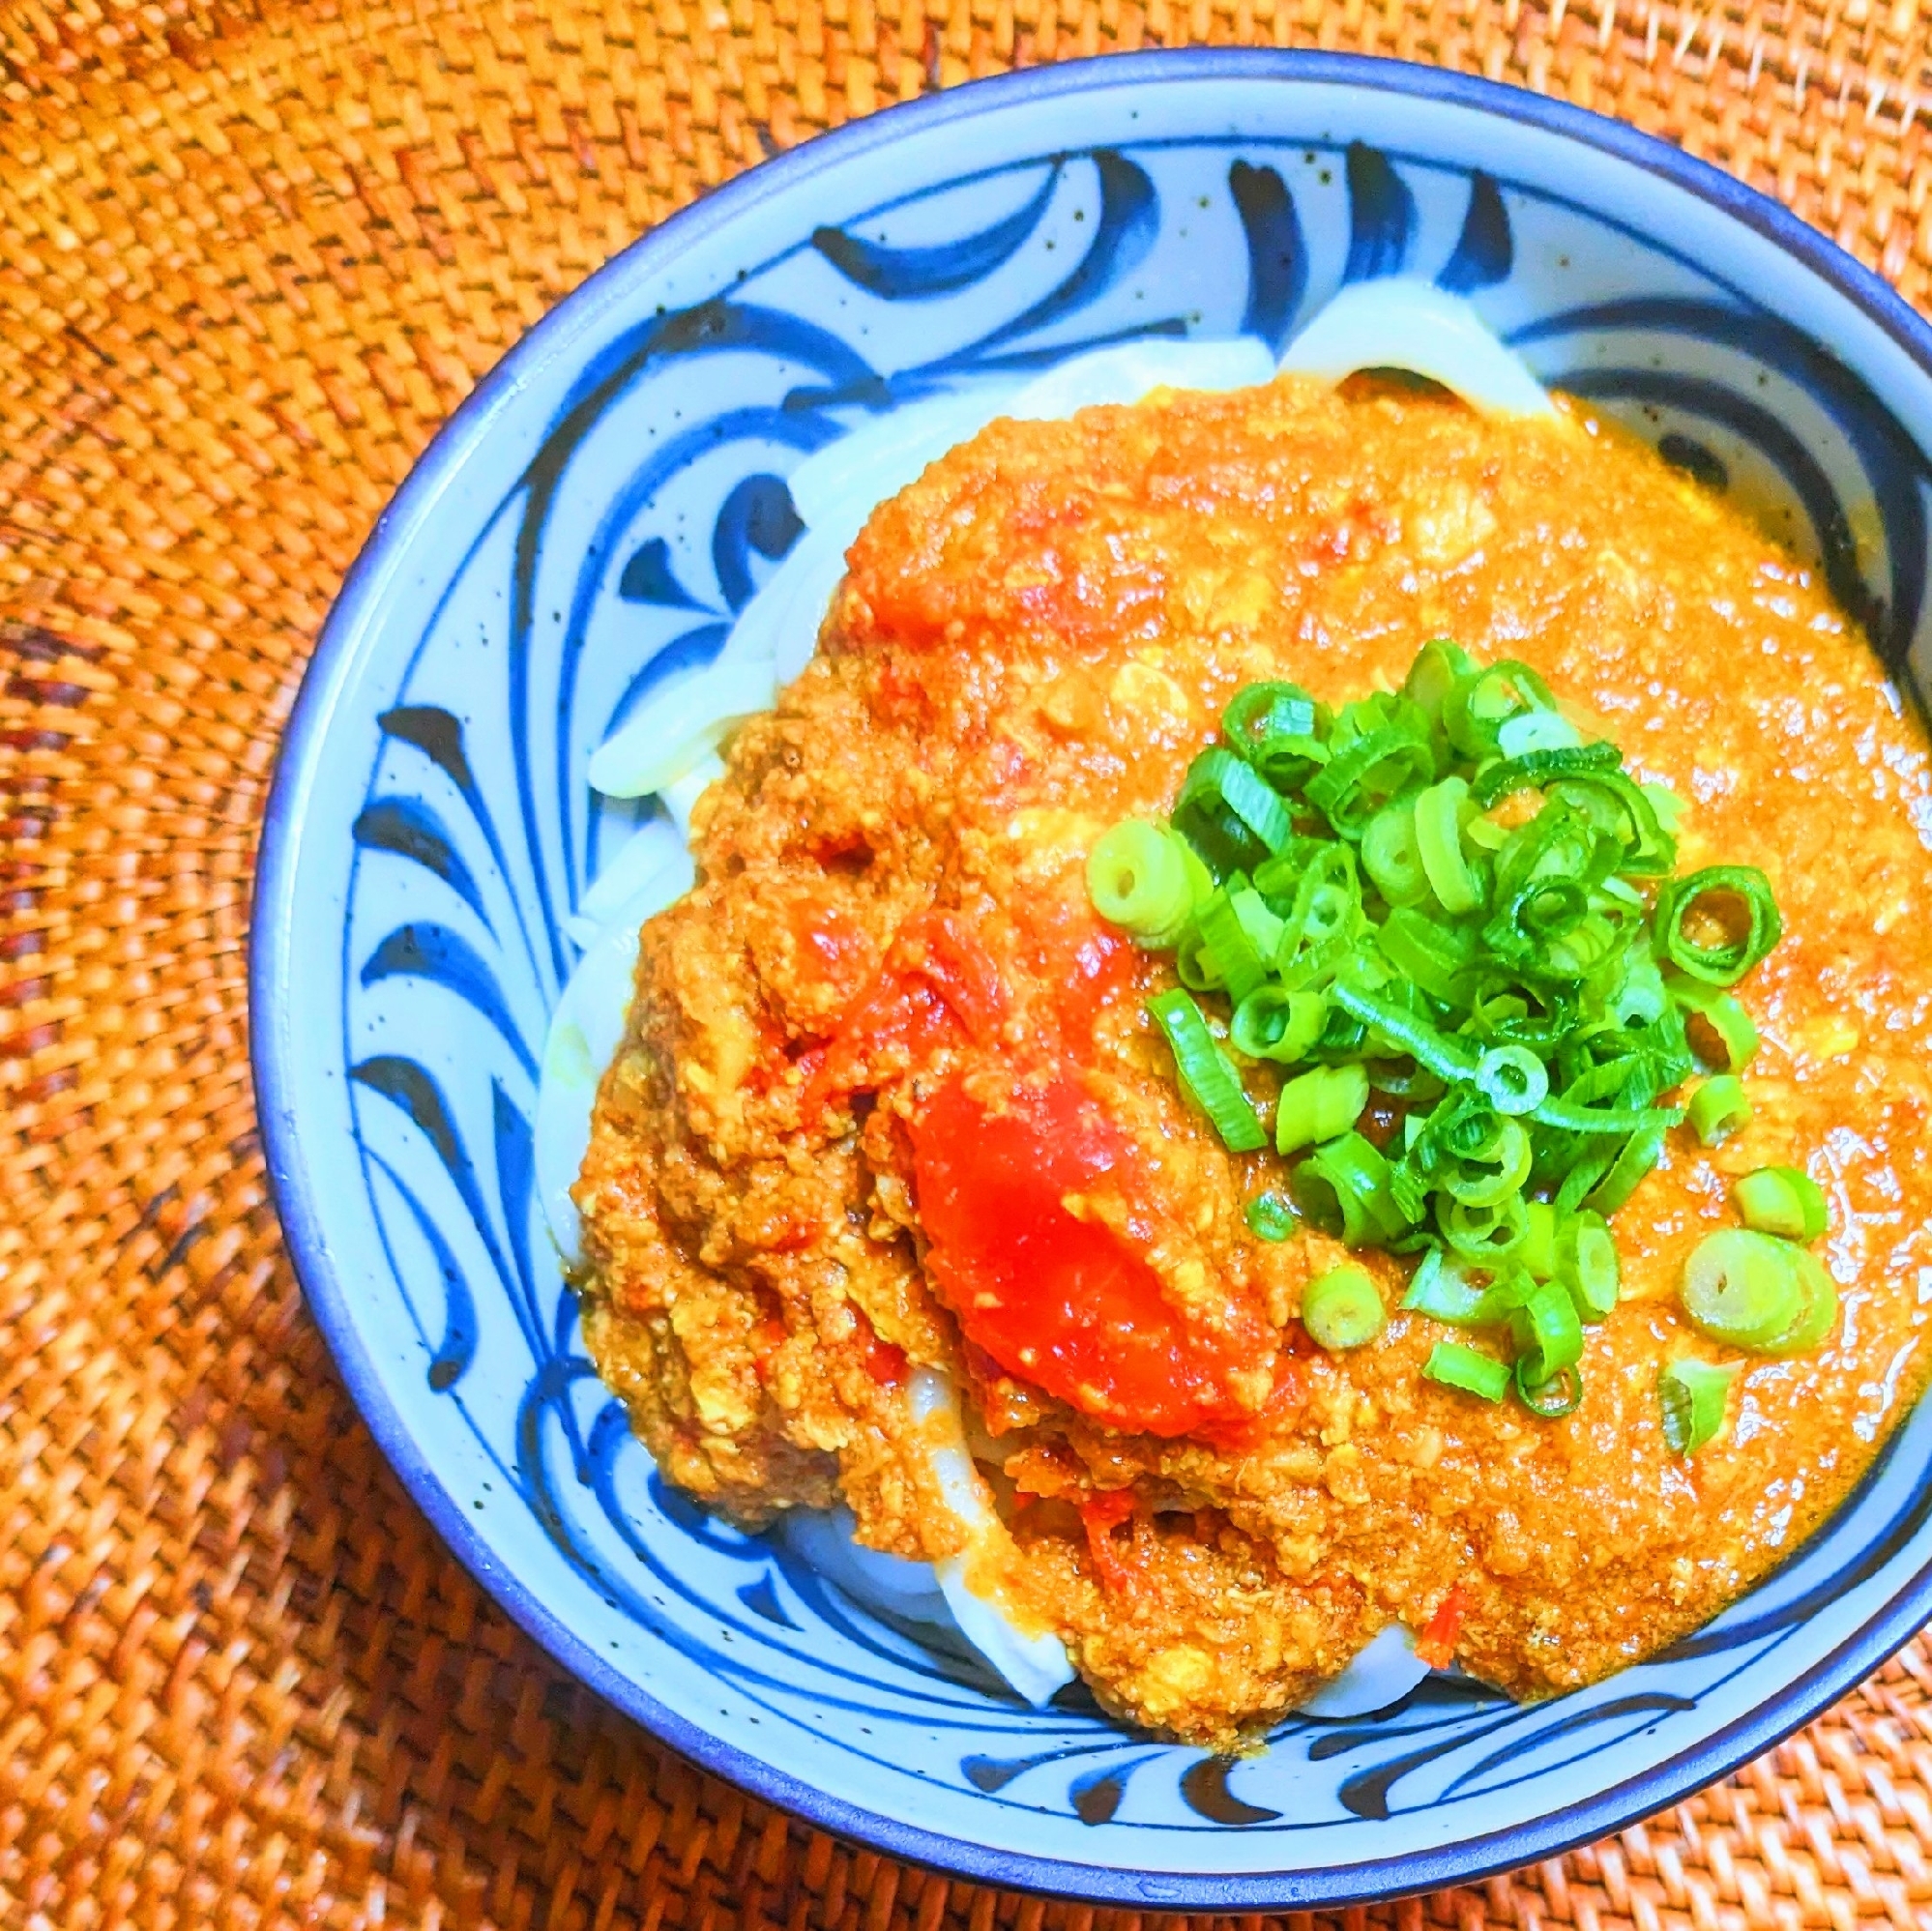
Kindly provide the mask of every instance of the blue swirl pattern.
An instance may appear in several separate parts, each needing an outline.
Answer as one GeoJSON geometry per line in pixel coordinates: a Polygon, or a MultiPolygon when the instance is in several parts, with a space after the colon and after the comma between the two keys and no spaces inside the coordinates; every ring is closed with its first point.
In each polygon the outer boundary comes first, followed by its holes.
{"type": "Polygon", "coordinates": [[[546,1018],[575,955],[565,927],[614,837],[673,835],[659,815],[600,803],[584,783],[589,752],[666,677],[715,658],[741,610],[803,530],[785,478],[798,460],[896,403],[1135,337],[1247,333],[1276,351],[1340,284],[1406,273],[1482,299],[1542,378],[1603,404],[1696,476],[1778,514],[1896,671],[1926,627],[1926,457],[1867,388],[1816,343],[1695,266],[1533,189],[1362,144],[1268,144],[1227,136],[1049,155],[891,202],[774,256],[722,293],[625,328],[578,373],[529,461],[454,573],[386,713],[354,829],[342,1066],[352,1087],[365,1182],[427,1389],[458,1414],[495,1485],[624,1621],[738,1694],[762,1722],[866,1763],[911,1765],[936,1787],[1063,1818],[1071,1829],[1273,1833],[1284,1864],[1312,1831],[1334,1862],[1370,1855],[1389,1822],[1458,1797],[1497,1799],[1723,1699],[1829,1600],[1926,1533],[1928,1419],[1909,1423],[1828,1535],[1715,1624],[1616,1681],[1538,1708],[1518,1708],[1467,1680],[1436,1677],[1372,1718],[1283,1723],[1267,1757],[1231,1764],[1119,1731],[1075,1688],[1041,1712],[1022,1707],[973,1662],[861,1613],[784,1549],[708,1519],[661,1482],[592,1369],[533,1194],[532,1116],[546,1018]],[[1552,308],[1517,274],[1527,239],[1623,264],[1587,301],[1552,308]]]}

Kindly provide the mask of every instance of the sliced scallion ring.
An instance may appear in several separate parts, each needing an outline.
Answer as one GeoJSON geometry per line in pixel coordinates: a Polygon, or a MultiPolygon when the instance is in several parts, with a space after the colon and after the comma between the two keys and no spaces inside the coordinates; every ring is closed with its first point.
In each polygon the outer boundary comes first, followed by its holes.
{"type": "Polygon", "coordinates": [[[1751,865],[1712,866],[1667,884],[1660,892],[1655,921],[1659,949],[1681,972],[1713,986],[1730,987],[1771,952],[1781,935],[1782,922],[1765,872],[1751,865]]]}
{"type": "Polygon", "coordinates": [[[1835,1281],[1815,1255],[1800,1246],[1791,1248],[1791,1264],[1799,1280],[1802,1298],[1801,1309],[1791,1325],[1757,1351],[1780,1358],[1807,1353],[1820,1344],[1835,1323],[1840,1305],[1835,1281]]]}
{"type": "Polygon", "coordinates": [[[1808,1175],[1788,1165],[1760,1168],[1734,1183],[1733,1197],[1746,1227],[1798,1242],[1813,1242],[1827,1230],[1829,1217],[1824,1192],[1808,1175]]]}
{"type": "Polygon", "coordinates": [[[1332,744],[1330,761],[1306,782],[1304,794],[1308,801],[1325,814],[1338,835],[1352,842],[1361,840],[1374,815],[1389,802],[1415,785],[1429,783],[1435,775],[1435,758],[1424,729],[1413,723],[1393,723],[1370,730],[1342,748],[1332,744]]]}
{"type": "Polygon", "coordinates": [[[1548,1072],[1541,1060],[1526,1047],[1504,1044],[1487,1050],[1477,1066],[1474,1084],[1499,1112],[1512,1116],[1531,1113],[1545,1101],[1549,1089],[1548,1072]]]}
{"type": "Polygon", "coordinates": [[[1742,1081],[1735,1074],[1716,1074],[1703,1082],[1690,1098],[1687,1115],[1689,1125],[1705,1147],[1715,1147],[1748,1123],[1752,1113],[1751,1103],[1742,1081]]]}
{"type": "Polygon", "coordinates": [[[1745,1229],[1726,1229],[1706,1237],[1687,1259],[1679,1287],[1680,1302],[1692,1325],[1712,1341],[1757,1351],[1791,1334],[1806,1317],[1808,1290],[1794,1262],[1801,1251],[1771,1236],[1745,1229]]]}
{"type": "Polygon", "coordinates": [[[1679,974],[1668,989],[1679,1005],[1686,1009],[1686,1026],[1690,1042],[1700,1058],[1733,1074],[1743,1071],[1759,1050],[1760,1037],[1751,1015],[1735,994],[1723,992],[1679,974]]]}
{"type": "Polygon", "coordinates": [[[1168,1039],[1183,1089],[1207,1117],[1231,1152],[1252,1152],[1266,1145],[1267,1136],[1234,1070],[1192,998],[1185,990],[1175,989],[1149,997],[1145,1006],[1168,1039]]]}
{"type": "Polygon", "coordinates": [[[1484,1327],[1506,1318],[1515,1300],[1499,1282],[1485,1278],[1478,1284],[1462,1262],[1434,1246],[1424,1256],[1410,1282],[1401,1303],[1402,1308],[1456,1327],[1484,1327]]]}
{"type": "Polygon", "coordinates": [[[1368,824],[1360,846],[1362,868],[1390,906],[1413,906],[1428,896],[1431,886],[1419,848],[1414,799],[1405,796],[1385,806],[1368,824]]]}
{"type": "Polygon", "coordinates": [[[1352,1128],[1368,1102],[1370,1084],[1366,1070],[1358,1064],[1314,1068],[1284,1085],[1277,1102],[1275,1138],[1276,1150],[1283,1156],[1340,1137],[1352,1128]]]}
{"type": "Polygon", "coordinates": [[[1320,1147],[1292,1170],[1291,1192],[1299,1211],[1315,1226],[1352,1247],[1384,1244],[1395,1238],[1411,1223],[1392,1197],[1390,1164],[1377,1148],[1359,1133],[1349,1131],[1320,1147]]]}
{"type": "Polygon", "coordinates": [[[1467,1392],[1492,1403],[1501,1401],[1510,1389],[1513,1377],[1510,1365],[1459,1342],[1437,1342],[1422,1368],[1424,1377],[1441,1385],[1467,1392]]]}
{"type": "Polygon", "coordinates": [[[1583,1349],[1583,1331],[1575,1303],[1565,1287],[1557,1282],[1540,1282],[1511,1315],[1511,1326],[1521,1353],[1520,1369],[1531,1384],[1540,1384],[1579,1362],[1583,1349]]]}
{"type": "Polygon", "coordinates": [[[1327,1352],[1340,1352],[1357,1348],[1374,1339],[1386,1327],[1387,1317],[1379,1287],[1361,1268],[1346,1264],[1329,1272],[1310,1283],[1303,1295],[1301,1319],[1309,1336],[1327,1352]]]}
{"type": "Polygon", "coordinates": [[[1244,1218],[1250,1230],[1259,1239],[1274,1244],[1286,1241],[1294,1231],[1295,1217],[1290,1203],[1277,1192],[1269,1190],[1255,1196],[1245,1204],[1244,1218]]]}
{"type": "Polygon", "coordinates": [[[1266,981],[1239,1001],[1231,1017],[1229,1037],[1234,1049],[1249,1058],[1290,1064],[1303,1059],[1320,1036],[1327,1012],[1327,1002],[1319,992],[1287,990],[1276,981],[1266,981]]]}
{"type": "Polygon", "coordinates": [[[1659,1378],[1658,1390],[1663,1434],[1668,1447],[1679,1455],[1690,1455],[1716,1438],[1724,1430],[1729,1388],[1739,1364],[1717,1365],[1687,1357],[1666,1365],[1659,1378]]]}
{"type": "Polygon", "coordinates": [[[1270,681],[1244,688],[1229,704],[1222,717],[1222,733],[1229,746],[1273,788],[1284,794],[1296,790],[1329,758],[1325,739],[1332,721],[1327,709],[1295,684],[1270,681]]]}
{"type": "Polygon", "coordinates": [[[1601,1322],[1616,1307],[1621,1289],[1621,1268],[1617,1246],[1601,1214],[1584,1209],[1563,1222],[1555,1240],[1557,1274],[1570,1294],[1583,1319],[1601,1322]]]}
{"type": "Polygon", "coordinates": [[[1559,1271],[1558,1237],[1562,1222],[1554,1206],[1546,1202],[1532,1200],[1526,1205],[1527,1230],[1524,1242],[1513,1258],[1514,1263],[1537,1280],[1556,1279],[1559,1271]]]}
{"type": "Polygon", "coordinates": [[[1445,911],[1453,916],[1477,910],[1483,900],[1480,883],[1462,848],[1463,825],[1475,813],[1469,803],[1469,785],[1461,775],[1452,775],[1418,796],[1413,816],[1418,852],[1428,885],[1445,911]]]}
{"type": "Polygon", "coordinates": [[[1532,1377],[1529,1357],[1520,1357],[1514,1365],[1513,1378],[1518,1396],[1533,1413],[1545,1419],[1557,1419],[1568,1416],[1580,1406],[1583,1394],[1583,1379],[1579,1366],[1570,1364],[1540,1380],[1532,1377]]]}
{"type": "Polygon", "coordinates": [[[1139,943],[1157,949],[1176,944],[1194,904],[1182,844],[1168,829],[1130,819],[1114,826],[1098,840],[1088,860],[1086,878],[1090,897],[1102,918],[1121,927],[1139,943]]]}
{"type": "Polygon", "coordinates": [[[1438,1224],[1449,1248],[1467,1259],[1491,1265],[1512,1258],[1528,1236],[1527,1207],[1520,1194],[1513,1193],[1477,1207],[1447,1196],[1439,1196],[1438,1224]]]}

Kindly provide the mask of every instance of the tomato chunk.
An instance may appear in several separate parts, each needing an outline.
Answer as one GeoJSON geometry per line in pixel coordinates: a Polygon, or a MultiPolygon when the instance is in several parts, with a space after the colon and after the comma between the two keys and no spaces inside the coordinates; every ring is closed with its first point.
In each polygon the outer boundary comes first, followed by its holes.
{"type": "Polygon", "coordinates": [[[883,1062],[895,1057],[906,1071],[956,1039],[987,1039],[1005,1015],[1006,998],[995,962],[956,915],[932,913],[911,922],[897,935],[878,975],[843,1016],[834,1037],[813,1054],[802,1106],[805,1119],[816,1119],[834,1099],[866,1090],[884,1074],[883,1062]]]}
{"type": "Polygon", "coordinates": [[[1463,1620],[1468,1609],[1468,1595],[1463,1585],[1459,1582],[1454,1585],[1415,1642],[1415,1653],[1433,1669],[1447,1670],[1454,1659],[1463,1620]]]}
{"type": "Polygon", "coordinates": [[[987,1113],[956,1075],[941,1083],[911,1126],[920,1213],[929,1241],[926,1267],[968,1337],[1012,1374],[1116,1426],[1172,1437],[1248,1415],[1232,1378],[1268,1365],[1274,1338],[1257,1311],[1237,1302],[1219,1325],[1172,1304],[1155,1269],[1135,1245],[1135,1227],[1068,1210],[1083,1195],[1145,1204],[1149,1189],[1131,1142],[1064,1071],[1039,1084],[1014,1081],[1004,1108],[987,1113]]]}

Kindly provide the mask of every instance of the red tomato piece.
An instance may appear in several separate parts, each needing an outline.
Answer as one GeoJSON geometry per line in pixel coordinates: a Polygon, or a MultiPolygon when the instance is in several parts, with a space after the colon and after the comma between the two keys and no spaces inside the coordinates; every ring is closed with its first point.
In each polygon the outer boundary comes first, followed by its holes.
{"type": "Polygon", "coordinates": [[[1023,966],[1052,988],[1053,1013],[1062,1041],[1068,1054],[1081,1058],[1091,1050],[1095,1023],[1106,1003],[1132,987],[1135,976],[1136,948],[1101,923],[1084,905],[1076,910],[1061,900],[1048,900],[1025,919],[1022,953],[1023,966]]]}
{"type": "Polygon", "coordinates": [[[1078,1506],[1095,1569],[1105,1589],[1116,1594],[1130,1578],[1130,1567],[1123,1561],[1112,1532],[1118,1525],[1131,1519],[1136,1506],[1131,1488],[1095,1494],[1078,1506]]]}
{"type": "Polygon", "coordinates": [[[1270,1360],[1274,1339],[1256,1310],[1236,1306],[1226,1327],[1210,1326],[1169,1303],[1155,1269],[1131,1243],[1136,1234],[1068,1211],[1068,1197],[1104,1195],[1144,1203],[1150,1191],[1129,1138],[1063,1073],[1040,1086],[1016,1081],[1004,1110],[988,1114],[955,1075],[941,1083],[912,1125],[916,1185],[928,1248],[926,1267],[968,1337],[1014,1375],[1116,1426],[1172,1437],[1246,1416],[1229,1377],[1270,1360]]]}
{"type": "Polygon", "coordinates": [[[1463,1585],[1458,1582],[1451,1589],[1415,1642],[1416,1655],[1434,1669],[1447,1669],[1453,1660],[1463,1620],[1468,1607],[1468,1597],[1463,1585]]]}
{"type": "Polygon", "coordinates": [[[989,1042],[1005,1016],[1006,997],[995,961],[955,914],[931,913],[908,922],[895,939],[878,975],[839,1021],[837,1031],[812,1065],[803,1101],[804,1118],[813,1119],[834,1098],[865,1089],[879,1077],[879,1062],[890,1052],[909,1069],[962,1034],[967,1039],[989,1042]]]}

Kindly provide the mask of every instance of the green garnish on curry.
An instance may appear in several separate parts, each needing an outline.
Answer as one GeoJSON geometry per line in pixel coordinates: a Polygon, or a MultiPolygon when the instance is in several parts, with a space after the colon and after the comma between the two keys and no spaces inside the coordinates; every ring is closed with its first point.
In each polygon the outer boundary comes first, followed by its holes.
{"type": "MultiPolygon", "coordinates": [[[[1609,1224],[1685,1117],[1703,1144],[1715,1145],[1750,1118],[1742,1074],[1759,1046],[1755,1025],[1732,989],[1777,945],[1782,925],[1769,880],[1757,867],[1722,864],[1677,876],[1676,798],[1631,777],[1615,744],[1583,739],[1534,669],[1508,659],[1484,666],[1442,639],[1423,645],[1402,687],[1332,709],[1290,683],[1247,686],[1225,709],[1219,744],[1194,758],[1167,824],[1123,821],[1097,842],[1087,871],[1093,904],[1147,950],[1171,953],[1180,984],[1147,1000],[1186,1092],[1233,1153],[1261,1154],[1271,1141],[1238,1063],[1272,1063],[1281,1073],[1272,1137],[1289,1190],[1257,1194],[1247,1215],[1258,1238],[1283,1240],[1302,1222],[1360,1248],[1420,1256],[1402,1305],[1459,1330],[1488,1331],[1508,1346],[1507,1359],[1456,1340],[1437,1345],[1424,1375],[1492,1402],[1513,1390],[1534,1413],[1554,1419],[1581,1402],[1584,1331],[1617,1304],[1620,1262],[1609,1224]],[[1700,1068],[1708,1075],[1681,1107],[1669,1097],[1700,1068]]],[[[1712,1235],[1687,1263],[1680,1298],[1694,1327],[1712,1341],[1775,1357],[1817,1346],[1837,1314],[1831,1276],[1800,1244],[1825,1231],[1824,1196],[1803,1173],[1779,1167],[1742,1180],[1735,1196],[1747,1228],[1712,1235]]],[[[1686,1454],[1720,1433],[1731,1370],[1686,1360],[1664,1368],[1658,1393],[1667,1439],[1686,1454]]],[[[1312,1283],[1303,1322],[1331,1351],[1366,1344],[1383,1326],[1373,1280],[1348,1268],[1312,1283]]]]}

